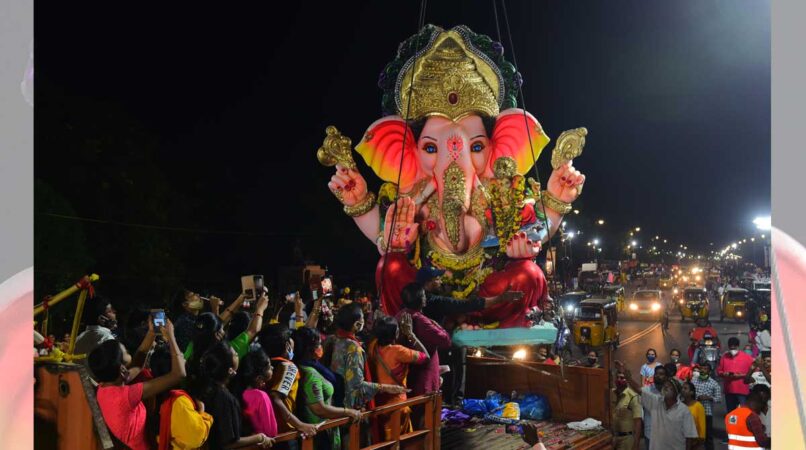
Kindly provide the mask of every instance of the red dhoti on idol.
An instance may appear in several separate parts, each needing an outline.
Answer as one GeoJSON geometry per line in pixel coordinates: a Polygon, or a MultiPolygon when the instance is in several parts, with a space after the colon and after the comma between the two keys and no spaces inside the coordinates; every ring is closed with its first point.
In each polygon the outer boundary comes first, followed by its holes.
{"type": "MultiPolygon", "coordinates": [[[[514,291],[523,292],[524,296],[521,300],[497,305],[480,312],[468,315],[487,323],[498,322],[500,328],[521,327],[527,325],[526,313],[534,307],[544,308],[548,291],[545,276],[537,264],[531,260],[524,259],[509,261],[503,270],[490,274],[479,287],[478,295],[485,298],[498,296],[506,291],[514,291]]],[[[403,253],[390,253],[384,267],[383,257],[379,262],[376,269],[376,283],[381,293],[381,306],[386,314],[394,317],[401,308],[401,291],[406,285],[415,281],[417,269],[408,261],[403,253]],[[385,271],[385,276],[381,279],[381,270],[385,271]]]]}

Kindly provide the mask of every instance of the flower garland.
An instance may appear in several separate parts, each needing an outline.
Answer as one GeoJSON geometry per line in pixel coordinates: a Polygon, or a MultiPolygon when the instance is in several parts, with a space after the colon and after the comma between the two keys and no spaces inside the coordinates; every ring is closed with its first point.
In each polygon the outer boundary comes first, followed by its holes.
{"type": "Polygon", "coordinates": [[[469,274],[463,277],[458,277],[454,275],[443,275],[442,280],[444,283],[459,286],[464,286],[464,288],[460,290],[454,290],[450,293],[452,297],[458,299],[466,299],[477,287],[481,285],[484,281],[493,271],[493,267],[488,267],[482,269],[474,270],[469,274]]]}
{"type": "Polygon", "coordinates": [[[507,245],[513,236],[519,231],[521,224],[521,218],[520,211],[524,199],[525,181],[524,177],[517,175],[511,180],[511,189],[507,189],[503,184],[509,184],[509,180],[503,179],[496,180],[491,184],[492,202],[492,207],[495,224],[495,231],[499,241],[499,253],[506,253],[506,249],[507,245]]]}

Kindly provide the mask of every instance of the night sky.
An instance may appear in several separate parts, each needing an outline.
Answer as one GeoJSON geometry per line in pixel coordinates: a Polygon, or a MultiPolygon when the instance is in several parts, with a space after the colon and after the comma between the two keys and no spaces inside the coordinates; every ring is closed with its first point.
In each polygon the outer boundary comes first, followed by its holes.
{"type": "MultiPolygon", "coordinates": [[[[262,2],[260,6],[181,7],[165,3],[127,8],[59,2],[36,3],[36,177],[68,201],[77,217],[207,231],[157,231],[184,261],[183,283],[212,285],[255,271],[268,273],[291,262],[293,242],[299,238],[305,253],[347,280],[370,277],[378,256],[325,187],[332,172],[314,158],[328,125],[335,125],[356,143],[368,125],[380,117],[379,71],[394,57],[399,42],[416,32],[419,2],[354,1],[346,2],[262,2]],[[120,198],[116,208],[92,204],[100,177],[132,166],[130,198],[120,198]],[[183,213],[149,214],[125,204],[152,201],[136,197],[138,189],[148,190],[154,173],[164,182],[152,208],[183,213]],[[148,149],[143,159],[115,153],[122,142],[129,149],[148,149]],[[82,143],[96,140],[103,158],[84,155],[82,143]]],[[[586,191],[575,206],[583,212],[568,225],[592,234],[590,221],[603,217],[611,234],[641,225],[643,232],[706,250],[710,241],[719,246],[752,232],[752,218],[770,211],[770,2],[755,0],[616,1],[558,2],[509,0],[507,4],[527,108],[554,139],[564,130],[585,125],[589,131],[585,153],[574,164],[587,175],[586,191]]],[[[425,21],[448,28],[462,23],[497,40],[491,1],[430,1],[425,21]]],[[[125,281],[125,250],[111,258],[109,244],[92,241],[99,228],[114,228],[120,241],[134,241],[132,226],[80,222],[92,253],[106,251],[89,269],[125,281]]],[[[36,221],[58,221],[49,212],[37,198],[36,221]]],[[[550,143],[538,166],[545,181],[549,175],[550,143]]],[[[377,188],[378,180],[355,155],[366,178],[377,188]]],[[[511,61],[512,47],[504,40],[505,51],[511,61]]]]}

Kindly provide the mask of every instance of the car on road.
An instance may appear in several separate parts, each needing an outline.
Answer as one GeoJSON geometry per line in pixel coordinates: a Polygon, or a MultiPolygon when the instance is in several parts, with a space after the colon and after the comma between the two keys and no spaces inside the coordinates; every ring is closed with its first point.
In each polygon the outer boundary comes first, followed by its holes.
{"type": "Polygon", "coordinates": [[[663,314],[663,302],[661,290],[637,290],[629,302],[627,313],[630,318],[641,318],[660,319],[663,314]]]}
{"type": "Polygon", "coordinates": [[[576,291],[571,291],[561,295],[554,302],[563,309],[563,314],[567,320],[573,319],[574,313],[580,302],[593,296],[587,291],[578,290],[576,291]]]}

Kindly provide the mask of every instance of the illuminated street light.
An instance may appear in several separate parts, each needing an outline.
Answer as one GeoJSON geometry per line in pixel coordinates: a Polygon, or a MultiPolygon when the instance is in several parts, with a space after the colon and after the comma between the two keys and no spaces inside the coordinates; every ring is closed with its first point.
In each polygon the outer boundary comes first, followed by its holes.
{"type": "Polygon", "coordinates": [[[731,244],[731,248],[735,249],[737,248],[737,244],[736,243],[732,243],[734,244],[731,244]]]}
{"type": "Polygon", "coordinates": [[[755,240],[754,236],[752,239],[751,237],[751,242],[754,242],[755,240]]]}
{"type": "Polygon", "coordinates": [[[598,238],[593,240],[593,244],[597,246],[599,245],[599,240],[598,238]]]}
{"type": "Polygon", "coordinates": [[[637,243],[634,239],[631,243],[631,244],[633,247],[637,246],[637,243]]]}
{"type": "Polygon", "coordinates": [[[604,225],[605,221],[602,219],[600,219],[597,221],[598,225],[604,225]]]}
{"type": "Polygon", "coordinates": [[[640,227],[636,227],[635,230],[635,232],[640,232],[641,230],[641,228],[640,227]]]}
{"type": "Polygon", "coordinates": [[[763,233],[761,236],[761,239],[765,239],[765,235],[763,233]]]}
{"type": "Polygon", "coordinates": [[[758,217],[753,220],[753,222],[759,230],[761,230],[766,231],[771,229],[771,217],[769,216],[766,216],[762,217],[758,217]]]}
{"type": "Polygon", "coordinates": [[[576,234],[572,231],[570,231],[566,234],[566,238],[569,240],[573,239],[575,235],[576,234]]]}
{"type": "Polygon", "coordinates": [[[667,243],[667,240],[665,239],[662,241],[665,243],[667,243]]]}
{"type": "Polygon", "coordinates": [[[567,224],[567,222],[565,221],[562,222],[562,227],[565,227],[567,224]]]}
{"type": "Polygon", "coordinates": [[[577,209],[576,209],[572,211],[574,212],[573,213],[576,215],[577,215],[581,212],[577,209]]]}

